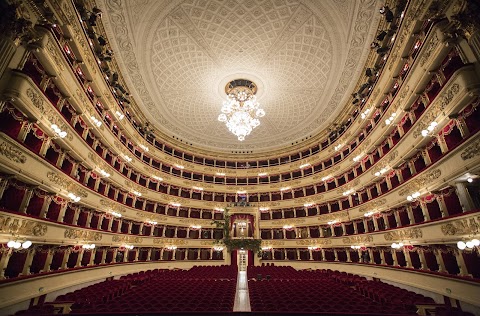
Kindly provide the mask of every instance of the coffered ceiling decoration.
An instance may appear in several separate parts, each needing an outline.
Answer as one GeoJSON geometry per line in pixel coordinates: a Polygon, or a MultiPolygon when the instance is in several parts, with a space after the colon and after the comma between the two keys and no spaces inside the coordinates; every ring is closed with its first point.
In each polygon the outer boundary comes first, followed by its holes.
{"type": "Polygon", "coordinates": [[[107,35],[130,91],[148,119],[167,135],[176,137],[197,147],[224,152],[247,150],[258,152],[276,149],[317,133],[326,127],[340,111],[352,92],[366,60],[371,42],[380,20],[378,9],[381,3],[374,0],[196,0],[175,1],[167,0],[98,0],[97,5],[104,11],[103,21],[107,35]],[[239,78],[249,79],[258,85],[257,98],[266,113],[260,124],[242,143],[217,119],[225,96],[224,87],[228,81],[239,78]]]}

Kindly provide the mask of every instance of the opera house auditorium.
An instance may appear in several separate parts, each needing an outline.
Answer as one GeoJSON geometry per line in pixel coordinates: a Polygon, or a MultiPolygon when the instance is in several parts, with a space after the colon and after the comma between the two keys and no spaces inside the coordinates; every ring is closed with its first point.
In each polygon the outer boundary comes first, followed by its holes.
{"type": "Polygon", "coordinates": [[[242,315],[480,315],[480,1],[471,0],[0,0],[0,315],[219,315],[235,313],[242,315]]]}

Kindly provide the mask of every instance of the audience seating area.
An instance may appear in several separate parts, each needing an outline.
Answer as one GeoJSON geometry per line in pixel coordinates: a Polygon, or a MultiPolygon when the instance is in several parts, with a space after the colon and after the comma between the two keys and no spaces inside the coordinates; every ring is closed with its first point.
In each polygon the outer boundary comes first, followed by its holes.
{"type": "MultiPolygon", "coordinates": [[[[107,280],[57,297],[55,301],[35,306],[25,311],[19,311],[14,315],[49,315],[58,314],[59,306],[71,305],[71,314],[140,315],[176,313],[198,315],[233,312],[236,290],[237,266],[195,266],[189,270],[173,269],[155,269],[121,276],[119,280],[107,280]]],[[[436,304],[433,299],[377,280],[368,280],[364,277],[343,272],[329,270],[296,270],[291,266],[249,266],[247,272],[250,303],[252,315],[280,314],[363,315],[417,315],[417,304],[427,305],[439,311],[438,315],[448,315],[453,309],[441,304],[436,304]],[[260,274],[265,277],[259,278],[260,274]]],[[[457,310],[455,315],[472,315],[457,310]]]]}
{"type": "Polygon", "coordinates": [[[329,270],[296,270],[290,267],[263,266],[265,267],[248,267],[250,301],[252,311],[259,312],[287,312],[351,314],[386,315],[416,315],[415,303],[435,303],[432,299],[377,281],[368,281],[365,277],[329,270]],[[270,276],[270,281],[264,278],[260,281],[254,277],[261,274],[270,276]],[[384,291],[384,295],[379,294],[384,291]]]}

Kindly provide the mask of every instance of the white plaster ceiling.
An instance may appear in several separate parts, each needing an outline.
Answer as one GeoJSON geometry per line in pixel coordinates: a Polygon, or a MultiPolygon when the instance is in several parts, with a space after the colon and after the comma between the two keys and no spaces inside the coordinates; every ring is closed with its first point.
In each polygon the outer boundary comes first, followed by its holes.
{"type": "Polygon", "coordinates": [[[181,1],[161,0],[97,0],[97,4],[104,13],[102,20],[109,40],[131,93],[150,121],[160,130],[195,146],[225,152],[246,150],[260,152],[279,148],[315,134],[328,126],[346,103],[362,71],[380,16],[377,12],[380,3],[375,0],[190,0],[181,1]],[[229,80],[241,78],[253,80],[259,87],[258,99],[267,114],[261,120],[261,124],[242,142],[229,132],[225,125],[217,120],[225,96],[224,87],[229,80]]]}

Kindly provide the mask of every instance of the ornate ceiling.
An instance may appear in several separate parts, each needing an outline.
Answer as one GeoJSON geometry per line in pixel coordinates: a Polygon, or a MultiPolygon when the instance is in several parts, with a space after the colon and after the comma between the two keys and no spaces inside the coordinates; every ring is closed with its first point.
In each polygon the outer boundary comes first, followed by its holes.
{"type": "Polygon", "coordinates": [[[104,11],[103,22],[108,38],[131,93],[149,120],[165,133],[198,147],[223,152],[248,150],[256,153],[279,148],[316,134],[327,126],[341,110],[352,92],[362,71],[380,16],[377,9],[382,4],[375,0],[222,0],[188,0],[184,1],[158,0],[97,0],[97,5],[104,11]],[[217,120],[225,96],[224,87],[228,81],[239,78],[248,79],[259,85],[258,99],[267,114],[261,120],[261,124],[242,142],[229,132],[225,125],[217,120]]]}

